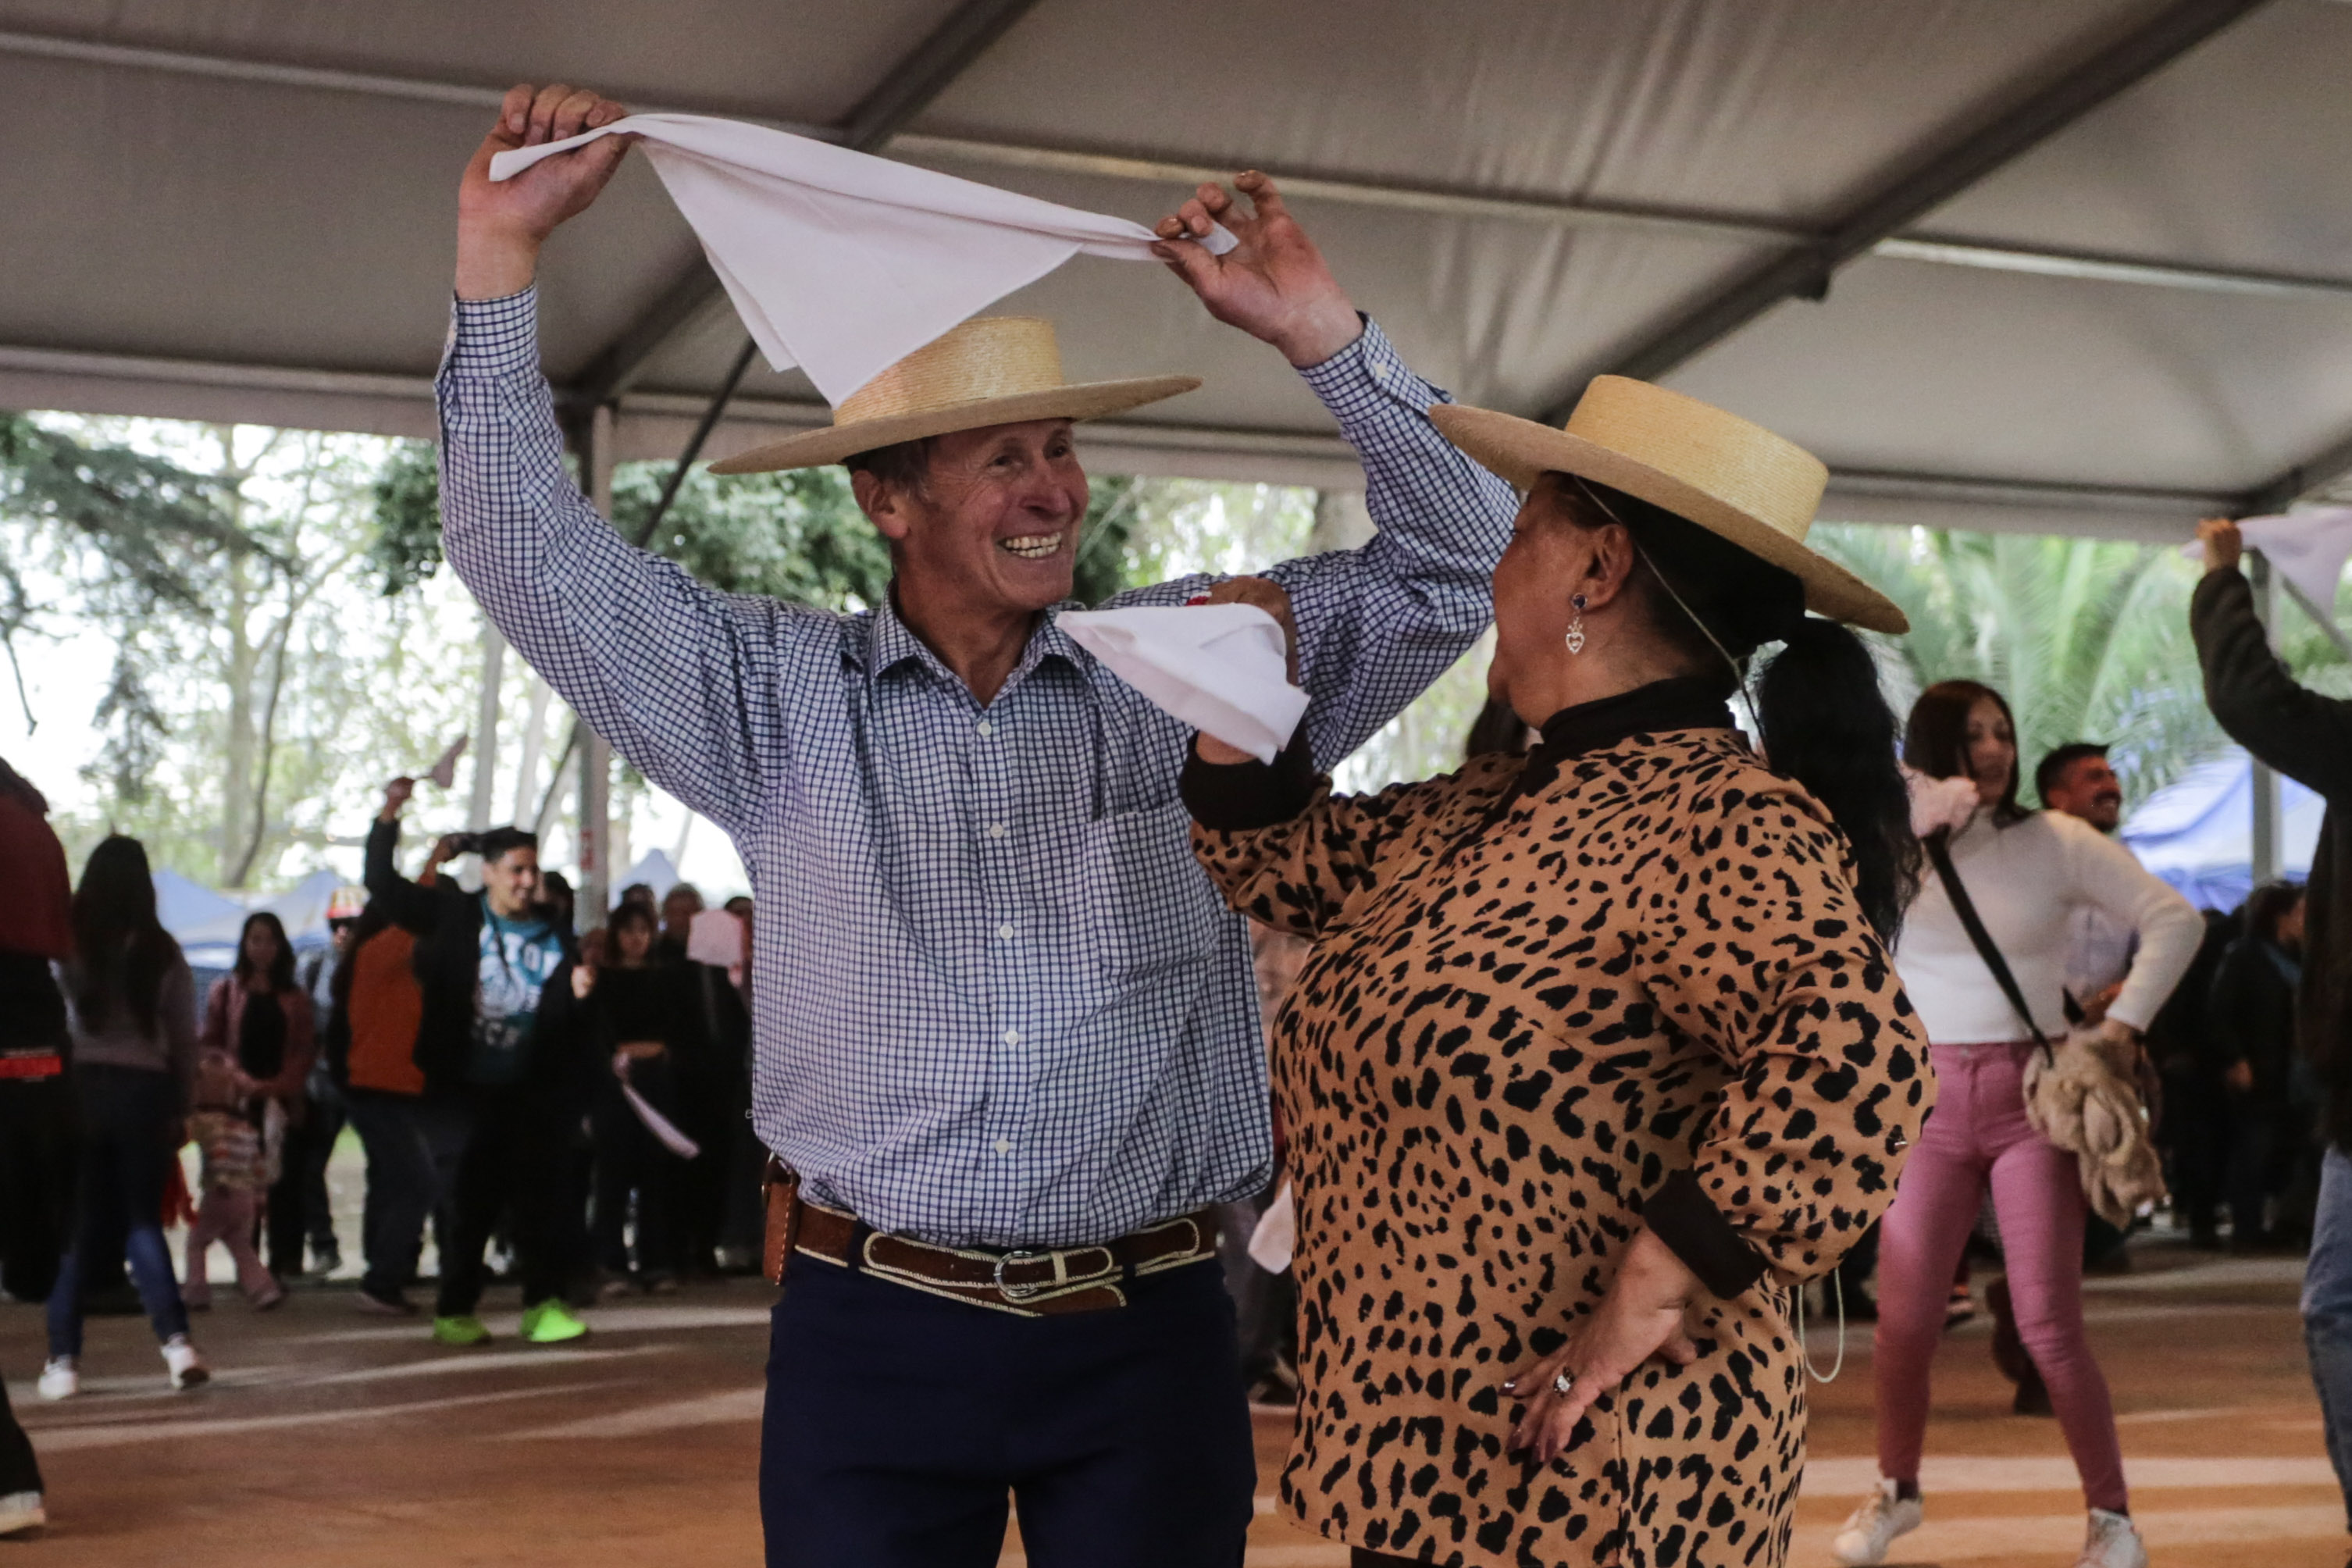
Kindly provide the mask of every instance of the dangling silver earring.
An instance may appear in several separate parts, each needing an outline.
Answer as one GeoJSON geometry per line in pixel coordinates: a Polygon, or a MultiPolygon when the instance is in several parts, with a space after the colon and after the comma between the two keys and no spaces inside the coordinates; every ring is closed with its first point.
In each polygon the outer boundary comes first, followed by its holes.
{"type": "Polygon", "coordinates": [[[1580,594],[1572,596],[1570,603],[1575,613],[1565,636],[1566,646],[1571,656],[1580,654],[1587,639],[1581,614],[1587,604],[1586,596],[1580,594]]]}

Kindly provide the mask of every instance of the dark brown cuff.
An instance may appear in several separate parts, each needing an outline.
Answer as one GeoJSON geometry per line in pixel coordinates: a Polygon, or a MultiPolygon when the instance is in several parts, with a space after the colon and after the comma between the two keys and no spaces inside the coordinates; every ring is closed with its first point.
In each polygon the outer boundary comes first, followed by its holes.
{"type": "Polygon", "coordinates": [[[1768,1267],[1767,1260],[1749,1245],[1706,1196],[1695,1173],[1686,1168],[1671,1172],[1645,1202],[1642,1215],[1648,1226],[1715,1295],[1727,1300],[1737,1297],[1761,1278],[1768,1267]]]}
{"type": "Polygon", "coordinates": [[[1195,822],[1216,832],[1248,832],[1268,827],[1297,816],[1313,802],[1317,781],[1303,722],[1270,765],[1252,759],[1234,764],[1208,763],[1195,749],[1189,750],[1180,783],[1181,795],[1195,822]]]}

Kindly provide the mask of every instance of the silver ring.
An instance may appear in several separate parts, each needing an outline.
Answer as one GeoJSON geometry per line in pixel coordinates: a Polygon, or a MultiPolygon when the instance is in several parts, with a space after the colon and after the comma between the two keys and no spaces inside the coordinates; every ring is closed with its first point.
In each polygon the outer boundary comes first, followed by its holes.
{"type": "Polygon", "coordinates": [[[1564,1369],[1557,1372],[1552,1380],[1553,1390],[1558,1394],[1564,1396],[1571,1394],[1575,1380],[1572,1375],[1564,1369]]]}

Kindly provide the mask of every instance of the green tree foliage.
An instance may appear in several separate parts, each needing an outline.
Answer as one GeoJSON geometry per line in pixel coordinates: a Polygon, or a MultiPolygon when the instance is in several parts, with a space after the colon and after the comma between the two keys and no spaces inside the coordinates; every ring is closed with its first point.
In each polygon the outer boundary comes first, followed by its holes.
{"type": "Polygon", "coordinates": [[[436,574],[442,561],[436,448],[432,442],[413,440],[395,443],[371,486],[375,529],[367,547],[367,558],[379,578],[384,596],[397,596],[436,574]]]}
{"type": "MultiPolygon", "coordinates": [[[[723,477],[699,467],[689,473],[648,548],[677,561],[699,579],[728,592],[752,594],[834,609],[865,607],[879,602],[890,576],[890,562],[884,542],[857,508],[844,470],[832,468],[723,477]]],[[[667,462],[621,465],[614,479],[614,521],[626,538],[640,535],[673,466],[667,462]]]]}
{"type": "Polygon", "coordinates": [[[9,531],[0,595],[18,606],[5,626],[10,637],[67,637],[96,628],[114,646],[113,668],[89,716],[105,741],[85,780],[99,793],[94,810],[64,813],[58,826],[72,846],[111,827],[142,836],[159,864],[231,887],[268,875],[289,846],[323,844],[351,752],[414,752],[432,743],[406,731],[437,706],[430,693],[400,686],[411,654],[436,672],[454,668],[438,638],[395,605],[353,599],[347,567],[368,554],[374,535],[368,499],[386,454],[383,442],[310,433],[42,416],[0,419],[0,527],[9,531]]]}

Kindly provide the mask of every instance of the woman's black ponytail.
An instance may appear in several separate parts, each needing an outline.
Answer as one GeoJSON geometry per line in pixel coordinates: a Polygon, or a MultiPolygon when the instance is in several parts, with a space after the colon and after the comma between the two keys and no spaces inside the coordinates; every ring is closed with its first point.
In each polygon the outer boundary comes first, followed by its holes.
{"type": "Polygon", "coordinates": [[[1808,616],[1786,637],[1784,649],[1769,664],[1754,691],[1762,747],[1772,769],[1800,783],[1824,805],[1852,844],[1856,858],[1858,892],[1867,920],[1890,947],[1898,935],[1904,912],[1919,889],[1923,855],[1911,826],[1907,791],[1897,767],[1898,721],[1883,695],[1874,661],[1860,637],[1836,622],[1808,616]]]}

